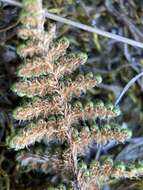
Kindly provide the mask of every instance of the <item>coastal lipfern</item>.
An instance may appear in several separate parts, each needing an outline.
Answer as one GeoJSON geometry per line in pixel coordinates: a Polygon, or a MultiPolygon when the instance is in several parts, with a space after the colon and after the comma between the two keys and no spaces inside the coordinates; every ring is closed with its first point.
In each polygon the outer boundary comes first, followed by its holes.
{"type": "MultiPolygon", "coordinates": [[[[13,111],[13,118],[19,121],[25,121],[25,126],[15,130],[8,139],[8,143],[10,147],[16,150],[25,149],[17,158],[22,167],[30,166],[28,168],[47,173],[52,170],[61,176],[62,183],[68,183],[63,179],[64,173],[71,173],[67,176],[72,182],[68,184],[70,188],[76,190],[85,190],[90,189],[94,190],[99,188],[112,177],[115,178],[121,178],[122,176],[130,178],[138,176],[136,173],[127,172],[125,167],[116,167],[112,159],[107,158],[101,163],[97,160],[88,165],[83,162],[78,162],[78,156],[86,154],[87,147],[94,142],[101,145],[104,145],[113,140],[119,143],[124,143],[126,139],[130,138],[132,134],[130,130],[121,127],[117,124],[113,122],[105,125],[105,121],[117,117],[120,113],[119,107],[115,107],[111,104],[106,104],[99,100],[86,99],[86,92],[95,87],[102,82],[102,77],[91,72],[83,74],[74,71],[87,62],[87,55],[84,53],[67,53],[67,49],[70,44],[67,38],[56,39],[56,29],[55,25],[50,26],[48,33],[44,28],[44,12],[41,0],[23,0],[23,8],[20,16],[21,24],[18,35],[24,42],[17,47],[17,52],[23,61],[18,68],[17,74],[19,79],[12,87],[12,91],[26,100],[21,105],[13,111]],[[58,142],[59,146],[64,144],[66,148],[61,152],[55,152],[45,151],[32,153],[25,150],[32,147],[36,143],[44,143],[49,146],[53,143],[58,142]],[[97,118],[104,120],[104,124],[97,124],[96,121],[97,118]],[[89,121],[88,125],[82,124],[82,121],[89,121]]],[[[65,187],[61,185],[58,189],[64,189],[65,187]]]]}

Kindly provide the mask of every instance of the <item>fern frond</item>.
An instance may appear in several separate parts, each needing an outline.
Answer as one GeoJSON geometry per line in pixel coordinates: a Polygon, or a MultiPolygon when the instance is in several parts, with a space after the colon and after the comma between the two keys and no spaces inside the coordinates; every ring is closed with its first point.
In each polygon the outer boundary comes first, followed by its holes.
{"type": "Polygon", "coordinates": [[[131,138],[132,133],[131,130],[123,128],[116,124],[107,124],[100,126],[99,126],[95,124],[89,127],[84,125],[80,132],[76,129],[73,130],[74,145],[76,150],[78,154],[83,154],[88,147],[88,145],[89,145],[95,141],[98,144],[104,145],[113,140],[119,143],[124,143],[127,139],[131,138]]]}
{"type": "Polygon", "coordinates": [[[120,161],[119,162],[115,162],[114,165],[112,176],[113,178],[120,179],[136,179],[141,176],[143,176],[143,165],[142,161],[138,161],[137,163],[131,163],[125,164],[124,162],[120,161]]]}
{"type": "Polygon", "coordinates": [[[34,101],[29,102],[31,103],[26,103],[22,106],[15,109],[13,113],[13,117],[18,120],[22,121],[26,120],[30,120],[34,118],[39,118],[37,117],[41,116],[45,118],[49,115],[51,114],[62,113],[63,110],[62,109],[56,99],[51,101],[50,99],[43,99],[37,98],[32,100],[34,101]]]}
{"type": "Polygon", "coordinates": [[[18,94],[20,96],[24,96],[31,97],[38,96],[42,97],[46,95],[47,93],[50,94],[54,93],[54,91],[57,92],[60,91],[59,93],[66,99],[70,96],[75,95],[80,96],[80,95],[82,91],[85,92],[85,91],[94,87],[100,83],[101,81],[101,77],[96,77],[92,79],[89,79],[85,77],[79,77],[68,86],[66,87],[67,86],[62,87],[61,92],[60,90],[60,87],[58,83],[53,79],[55,78],[51,79],[48,77],[44,77],[40,79],[34,79],[30,81],[29,80],[23,81],[18,82],[13,85],[12,90],[18,94]]]}
{"type": "Polygon", "coordinates": [[[87,54],[83,53],[76,54],[75,52],[75,54],[71,54],[60,57],[58,61],[56,63],[55,67],[54,71],[55,69],[55,74],[57,77],[58,78],[59,78],[64,75],[70,74],[74,71],[81,65],[85,64],[87,60],[87,54]]]}
{"type": "Polygon", "coordinates": [[[55,91],[57,91],[57,82],[54,80],[48,78],[48,77],[44,77],[40,79],[35,78],[30,81],[31,80],[26,80],[26,81],[24,80],[16,83],[12,86],[12,90],[18,94],[18,95],[22,97],[23,96],[31,97],[38,96],[42,97],[46,95],[48,92],[49,94],[55,91]]]}
{"type": "MultiPolygon", "coordinates": [[[[27,78],[37,77],[43,75],[51,74],[53,79],[54,82],[55,76],[57,80],[58,78],[56,77],[61,77],[61,71],[63,74],[63,71],[66,72],[66,70],[64,67],[64,66],[59,69],[55,68],[56,66],[54,63],[57,59],[65,53],[65,49],[67,48],[69,44],[67,40],[68,39],[63,38],[54,46],[49,50],[48,55],[44,55],[41,57],[35,57],[35,59],[34,60],[28,59],[26,63],[22,66],[20,66],[18,71],[18,75],[22,77],[27,78]]],[[[21,48],[23,49],[19,50],[21,49],[17,50],[20,51],[22,50],[24,52],[21,52],[24,57],[28,55],[30,53],[31,56],[33,56],[33,54],[41,54],[39,51],[37,44],[36,43],[35,49],[33,45],[32,48],[28,48],[27,46],[22,46],[21,48]]],[[[83,56],[81,57],[80,55],[80,60],[78,56],[78,63],[82,64],[84,60],[83,61],[83,56]]],[[[77,63],[77,60],[73,58],[74,59],[72,59],[75,64],[77,63]]],[[[41,50],[41,45],[43,46],[43,44],[40,45],[40,52],[41,50]]],[[[71,67],[75,68],[77,67],[73,66],[71,67]]],[[[43,50],[42,53],[44,52],[43,50]]],[[[22,85],[21,83],[20,86],[22,85]]],[[[47,78],[46,79],[47,81],[47,78]]]]}
{"type": "Polygon", "coordinates": [[[79,177],[81,182],[81,186],[82,190],[92,190],[96,187],[97,189],[101,189],[103,185],[107,183],[110,179],[110,178],[120,180],[125,178],[126,179],[135,179],[139,177],[137,176],[142,176],[143,174],[143,163],[137,162],[139,163],[129,163],[127,164],[123,162],[115,162],[109,157],[104,157],[102,162],[98,161],[92,161],[89,168],[88,167],[85,163],[82,163],[80,172],[79,173],[79,177]]]}
{"type": "Polygon", "coordinates": [[[53,72],[53,65],[54,67],[53,63],[49,62],[45,57],[35,57],[35,58],[31,60],[32,59],[27,59],[25,64],[21,65],[19,68],[17,73],[19,77],[30,78],[35,77],[39,77],[40,75],[44,75],[49,74],[53,72]]]}
{"type": "Polygon", "coordinates": [[[74,95],[78,97],[80,96],[83,91],[85,93],[87,90],[91,89],[101,83],[102,80],[100,76],[95,76],[95,78],[92,73],[89,73],[93,76],[90,77],[90,79],[88,75],[86,76],[81,75],[77,76],[75,81],[71,81],[71,83],[67,85],[69,86],[64,86],[61,91],[62,96],[66,99],[67,99],[73,96],[74,95]]]}
{"type": "Polygon", "coordinates": [[[85,106],[82,102],[78,101],[74,104],[71,115],[71,120],[75,120],[74,121],[81,119],[81,120],[94,119],[98,117],[102,119],[105,119],[117,117],[119,114],[120,116],[120,111],[118,107],[113,108],[113,109],[106,107],[102,101],[93,102],[91,101],[87,101],[85,104],[85,106]]]}
{"type": "Polygon", "coordinates": [[[65,131],[61,122],[60,120],[59,122],[54,119],[55,120],[47,121],[47,122],[43,120],[39,120],[38,122],[34,123],[32,123],[24,128],[24,129],[19,130],[18,135],[17,133],[14,137],[13,136],[11,141],[10,139],[10,147],[15,149],[16,150],[23,149],[28,146],[31,145],[35,144],[35,142],[42,142],[40,141],[46,139],[46,142],[48,142],[56,140],[64,141],[66,138],[66,136],[65,131]]]}
{"type": "Polygon", "coordinates": [[[137,173],[129,173],[121,167],[116,167],[111,159],[106,159],[101,163],[100,161],[92,162],[88,168],[84,162],[80,169],[78,162],[78,155],[81,156],[89,145],[94,141],[98,144],[104,145],[112,140],[122,143],[127,139],[131,137],[131,131],[114,124],[109,125],[101,124],[120,115],[120,109],[110,104],[105,104],[101,101],[96,100],[92,101],[86,99],[82,94],[95,87],[102,82],[102,78],[98,75],[94,75],[92,72],[85,74],[72,73],[87,61],[87,55],[83,53],[67,53],[67,49],[69,45],[67,38],[62,38],[58,40],[54,40],[55,34],[55,26],[52,26],[48,33],[44,29],[44,13],[41,0],[23,0],[23,9],[20,16],[21,26],[18,32],[18,36],[26,41],[17,48],[17,52],[23,60],[24,64],[18,68],[18,76],[22,78],[12,86],[12,90],[20,96],[29,98],[28,102],[14,110],[13,115],[14,119],[21,121],[27,121],[27,125],[17,131],[16,129],[8,140],[8,143],[11,148],[18,150],[30,147],[36,143],[36,146],[43,141],[45,145],[49,146],[53,143],[59,143],[62,149],[61,143],[65,147],[61,157],[57,153],[43,157],[38,154],[25,154],[18,157],[22,166],[28,166],[32,169],[47,173],[53,170],[60,174],[60,178],[63,179],[64,174],[69,172],[70,176],[67,175],[71,181],[72,189],[77,190],[95,190],[112,177],[117,178],[121,176],[128,177],[137,176],[137,173]],[[81,123],[87,122],[95,124],[85,127],[81,126],[81,123]],[[80,127],[75,129],[72,124],[80,123],[80,127]],[[98,117],[100,120],[100,124],[98,127],[95,122],[98,117]]]}
{"type": "MultiPolygon", "coordinates": [[[[18,134],[15,135],[12,139],[11,141],[10,139],[10,147],[15,149],[16,150],[22,149],[29,146],[30,145],[35,144],[35,142],[40,142],[43,138],[44,136],[47,132],[47,123],[42,120],[40,120],[37,124],[36,126],[34,123],[33,123],[28,126],[26,126],[28,127],[21,130],[19,130],[18,134]]],[[[50,131],[53,132],[53,131],[54,130],[50,131]]]]}

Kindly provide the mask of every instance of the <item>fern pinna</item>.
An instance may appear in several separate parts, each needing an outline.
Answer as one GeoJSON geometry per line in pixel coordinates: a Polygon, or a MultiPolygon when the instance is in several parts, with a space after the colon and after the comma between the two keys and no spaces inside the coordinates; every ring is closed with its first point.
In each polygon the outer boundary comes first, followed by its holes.
{"type": "Polygon", "coordinates": [[[64,189],[85,190],[89,189],[94,190],[99,188],[112,177],[117,179],[124,177],[131,178],[140,174],[135,170],[131,170],[129,166],[125,167],[124,163],[115,163],[111,158],[106,157],[98,161],[93,160],[91,164],[87,164],[82,161],[78,161],[78,157],[85,154],[86,150],[90,144],[94,141],[98,144],[102,145],[107,144],[110,140],[115,140],[122,144],[126,139],[131,137],[131,131],[114,123],[109,124],[105,124],[106,120],[118,116],[120,112],[118,108],[110,104],[105,104],[101,101],[97,100],[89,100],[82,94],[98,85],[102,80],[99,75],[95,76],[92,72],[81,74],[78,71],[79,66],[86,63],[87,55],[83,53],[67,53],[67,49],[69,45],[68,39],[64,38],[55,41],[55,26],[52,25],[47,33],[44,29],[44,13],[41,0],[23,0],[23,8],[20,15],[21,25],[17,35],[23,40],[23,44],[18,47],[17,51],[23,61],[18,70],[17,74],[21,79],[13,85],[12,90],[20,96],[26,99],[24,104],[14,110],[13,115],[14,119],[27,123],[25,127],[15,131],[11,136],[8,141],[10,147],[16,150],[24,149],[19,154],[17,159],[24,167],[28,166],[32,169],[41,171],[49,174],[52,170],[59,175],[62,183],[57,189],[64,189]],[[37,143],[43,142],[47,145],[46,149],[36,146],[34,152],[26,150],[28,148],[37,143]],[[104,124],[96,125],[96,118],[99,118],[104,124]],[[63,149],[52,145],[58,142],[59,147],[65,145],[63,149]]]}

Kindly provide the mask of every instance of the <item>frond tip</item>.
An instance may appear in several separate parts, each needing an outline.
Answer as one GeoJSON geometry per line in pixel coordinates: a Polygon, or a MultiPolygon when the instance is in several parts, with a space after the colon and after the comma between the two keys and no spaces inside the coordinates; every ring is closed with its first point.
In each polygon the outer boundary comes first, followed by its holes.
{"type": "Polygon", "coordinates": [[[42,0],[23,0],[23,8],[20,15],[20,19],[22,24],[26,27],[30,29],[31,28],[42,29],[43,31],[43,26],[45,21],[44,18],[44,12],[42,6],[42,0]]]}

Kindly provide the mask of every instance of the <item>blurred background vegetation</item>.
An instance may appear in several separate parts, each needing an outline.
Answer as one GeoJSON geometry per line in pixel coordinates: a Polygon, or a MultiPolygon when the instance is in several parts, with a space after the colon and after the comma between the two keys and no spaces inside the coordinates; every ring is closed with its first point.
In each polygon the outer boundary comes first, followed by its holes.
{"type": "MultiPolygon", "coordinates": [[[[53,176],[39,172],[31,171],[22,171],[16,161],[16,152],[8,148],[6,143],[6,139],[14,128],[18,127],[19,123],[18,123],[12,119],[12,110],[18,105],[21,98],[17,97],[10,89],[11,85],[17,80],[16,73],[16,69],[21,61],[16,52],[16,47],[20,42],[16,35],[19,26],[18,17],[20,10],[19,8],[0,2],[0,190],[38,190],[49,189],[49,184],[54,183],[53,176]]],[[[102,75],[103,79],[103,83],[99,86],[100,88],[88,92],[88,96],[110,101],[114,103],[126,84],[130,81],[132,77],[143,71],[143,50],[139,48],[129,46],[111,39],[77,29],[77,28],[57,22],[57,37],[66,36],[70,41],[71,45],[69,50],[87,52],[88,56],[88,61],[86,65],[81,68],[81,72],[84,70],[91,70],[102,75]]],[[[48,11],[85,24],[95,26],[101,29],[130,38],[138,41],[143,42],[143,1],[139,0],[44,0],[44,6],[48,11]]],[[[120,103],[122,115],[119,119],[120,124],[128,127],[133,130],[133,140],[122,145],[111,144],[110,148],[106,148],[106,153],[110,153],[116,159],[128,161],[143,160],[143,78],[140,78],[128,91],[120,103]]],[[[104,189],[113,190],[139,190],[143,189],[143,183],[141,178],[136,180],[124,180],[104,187],[104,189]]],[[[97,149],[93,146],[89,156],[94,156],[97,149]]],[[[45,28],[47,31],[49,23],[53,23],[53,21],[46,19],[45,28]]],[[[105,154],[104,150],[101,154],[105,154]]]]}

